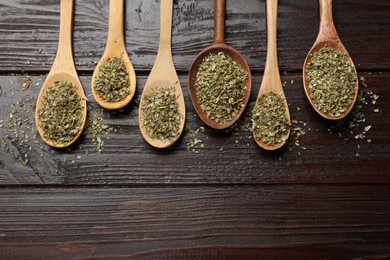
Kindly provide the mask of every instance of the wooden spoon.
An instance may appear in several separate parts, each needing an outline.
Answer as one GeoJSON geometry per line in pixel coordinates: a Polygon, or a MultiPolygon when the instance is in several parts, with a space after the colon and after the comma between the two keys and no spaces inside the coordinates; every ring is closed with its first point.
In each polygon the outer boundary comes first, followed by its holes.
{"type": "Polygon", "coordinates": [[[333,21],[332,10],[332,0],[319,0],[320,8],[320,21],[319,32],[316,40],[314,44],[308,54],[304,62],[303,69],[303,83],[305,92],[308,99],[310,103],[317,113],[323,117],[330,120],[338,120],[344,118],[352,109],[356,101],[358,93],[358,80],[356,80],[354,91],[355,91],[353,100],[351,104],[347,110],[339,116],[334,117],[323,112],[318,109],[314,104],[310,97],[310,91],[308,85],[306,81],[306,70],[307,64],[311,62],[313,52],[316,52],[323,48],[326,45],[338,51],[343,52],[346,54],[350,63],[354,68],[356,73],[356,69],[354,64],[346,49],[342,43],[338,35],[333,21]]]}
{"type": "Polygon", "coordinates": [[[241,56],[239,52],[225,43],[225,24],[226,0],[214,0],[214,43],[205,49],[196,57],[191,66],[189,73],[189,86],[191,99],[197,113],[204,123],[215,129],[224,129],[235,123],[241,116],[249,100],[252,82],[251,81],[251,74],[250,69],[244,58],[241,56]],[[223,123],[219,123],[209,118],[205,112],[201,109],[200,104],[197,98],[195,87],[196,79],[200,64],[202,63],[203,59],[211,53],[216,54],[220,52],[223,52],[229,56],[235,61],[242,66],[244,70],[248,73],[248,78],[246,82],[247,91],[244,100],[244,105],[232,120],[223,123]]]}
{"type": "Polygon", "coordinates": [[[139,126],[143,137],[149,144],[157,148],[165,148],[170,146],[178,140],[184,128],[185,118],[185,112],[186,114],[184,99],[180,84],[174,65],[171,50],[171,35],[172,27],[173,5],[173,0],[161,0],[160,15],[160,38],[159,47],[155,63],[145,84],[141,98],[139,112],[139,126]],[[170,140],[165,140],[153,139],[147,134],[143,124],[144,119],[142,111],[142,106],[145,96],[155,91],[159,88],[163,88],[164,87],[174,87],[179,107],[179,112],[182,117],[180,123],[180,134],[176,137],[170,140]]]}
{"type": "MultiPolygon", "coordinates": [[[[278,66],[277,53],[277,22],[278,0],[266,0],[267,16],[267,53],[265,69],[260,89],[258,94],[257,101],[258,98],[271,92],[273,92],[280,96],[283,100],[286,116],[290,125],[290,115],[285,95],[283,89],[282,85],[278,66]]],[[[261,147],[266,150],[274,150],[278,149],[283,146],[286,142],[290,134],[290,130],[289,128],[286,138],[284,142],[279,143],[275,145],[268,145],[261,141],[254,138],[257,144],[261,147]]]]}
{"type": "Polygon", "coordinates": [[[134,96],[136,89],[136,77],[134,69],[125,48],[124,35],[124,0],[110,0],[110,7],[108,37],[106,47],[102,57],[96,67],[92,77],[92,93],[94,97],[98,104],[104,108],[109,109],[119,109],[124,107],[131,101],[134,96]],[[108,102],[105,100],[96,92],[94,87],[96,79],[99,74],[100,68],[102,66],[108,62],[115,57],[122,59],[127,69],[129,75],[130,83],[130,94],[124,99],[120,101],[116,102],[108,102]]]}
{"type": "Polygon", "coordinates": [[[37,100],[35,115],[37,128],[39,133],[46,144],[56,148],[63,148],[72,145],[80,136],[85,126],[87,111],[87,104],[85,95],[80,81],[77,74],[74,63],[72,52],[72,31],[74,7],[74,0],[61,0],[60,5],[60,31],[58,48],[55,60],[51,69],[42,87],[37,100]],[[78,94],[82,97],[82,101],[83,108],[82,112],[83,118],[83,122],[79,132],[72,141],[62,144],[54,143],[50,140],[45,138],[41,126],[39,118],[39,110],[42,105],[43,99],[46,93],[47,89],[54,85],[54,83],[60,81],[66,81],[76,85],[78,94]]]}

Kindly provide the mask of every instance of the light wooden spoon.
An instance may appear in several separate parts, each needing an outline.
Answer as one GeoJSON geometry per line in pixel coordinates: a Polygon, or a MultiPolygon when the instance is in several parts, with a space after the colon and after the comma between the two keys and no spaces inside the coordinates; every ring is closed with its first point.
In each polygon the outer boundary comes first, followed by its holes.
{"type": "Polygon", "coordinates": [[[109,15],[109,22],[108,35],[106,47],[102,57],[96,67],[92,77],[92,93],[94,97],[98,104],[104,108],[112,110],[113,109],[118,109],[122,108],[127,105],[131,101],[134,96],[136,89],[136,76],[135,71],[130,60],[125,47],[124,36],[124,0],[110,0],[109,15]],[[100,68],[102,66],[108,62],[115,57],[122,59],[127,69],[129,75],[130,83],[130,94],[124,99],[120,101],[116,102],[108,102],[105,100],[96,92],[94,87],[96,79],[99,74],[100,68]]]}
{"type": "Polygon", "coordinates": [[[227,45],[225,41],[225,22],[226,4],[226,0],[214,0],[214,43],[205,49],[196,57],[191,66],[189,73],[189,86],[191,99],[195,109],[201,120],[209,126],[215,129],[225,129],[235,123],[240,117],[245,109],[249,100],[252,82],[251,81],[251,72],[249,67],[242,55],[235,49],[227,45]],[[204,58],[211,53],[216,54],[220,52],[223,52],[229,56],[235,61],[242,66],[242,67],[248,74],[248,78],[246,82],[247,91],[244,100],[244,105],[232,120],[223,123],[219,123],[209,118],[206,113],[202,110],[199,102],[197,98],[195,86],[197,74],[200,66],[204,58]]]}
{"type": "Polygon", "coordinates": [[[173,0],[161,0],[160,15],[160,38],[159,47],[155,63],[145,84],[141,98],[139,112],[139,126],[143,137],[149,144],[157,148],[165,148],[170,146],[178,140],[184,128],[185,118],[185,106],[183,94],[177,74],[174,65],[171,50],[171,36],[172,26],[173,4],[173,0]],[[179,112],[182,117],[180,123],[180,134],[175,138],[171,140],[165,140],[153,139],[147,134],[143,124],[144,120],[142,110],[142,106],[145,96],[155,91],[159,88],[163,88],[164,87],[174,87],[179,107],[179,112]]]}
{"type": "Polygon", "coordinates": [[[352,102],[348,109],[343,113],[336,117],[327,114],[319,110],[314,104],[310,97],[310,91],[308,85],[306,81],[306,73],[305,73],[307,65],[311,61],[313,53],[318,51],[326,45],[338,51],[343,52],[346,54],[350,63],[356,71],[355,65],[341,41],[336,30],[333,20],[332,11],[332,0],[319,0],[320,10],[320,19],[319,32],[316,40],[314,44],[308,54],[304,62],[303,69],[303,84],[306,95],[310,103],[317,113],[323,117],[330,120],[338,120],[344,118],[352,109],[356,101],[358,93],[358,80],[356,80],[354,91],[354,97],[352,102]]]}
{"type": "Polygon", "coordinates": [[[61,0],[60,5],[60,31],[58,48],[55,60],[51,69],[42,87],[37,100],[35,115],[37,130],[46,144],[56,148],[63,148],[72,145],[81,135],[86,123],[87,107],[86,98],[82,86],[77,74],[74,63],[72,52],[72,31],[74,7],[74,0],[61,0]],[[62,144],[54,143],[50,140],[44,137],[39,118],[39,110],[41,107],[46,91],[58,81],[67,81],[77,86],[77,93],[81,96],[83,108],[82,112],[83,118],[83,122],[79,132],[72,141],[62,144]]]}
{"type": "MultiPolygon", "coordinates": [[[[278,66],[277,53],[277,22],[278,0],[266,0],[267,20],[267,53],[265,69],[260,89],[258,94],[257,101],[258,98],[271,92],[273,92],[278,95],[282,98],[284,103],[286,116],[290,125],[290,115],[285,95],[283,89],[282,85],[278,66]]],[[[254,138],[257,144],[261,147],[266,150],[275,150],[281,148],[286,142],[290,133],[290,129],[289,129],[284,142],[279,143],[275,145],[268,145],[261,141],[254,138]]]]}

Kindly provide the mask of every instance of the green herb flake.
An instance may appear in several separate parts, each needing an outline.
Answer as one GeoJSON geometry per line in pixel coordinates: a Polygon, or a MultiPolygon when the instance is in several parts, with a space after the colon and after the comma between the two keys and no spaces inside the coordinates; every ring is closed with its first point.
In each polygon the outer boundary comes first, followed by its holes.
{"type": "Polygon", "coordinates": [[[252,112],[252,130],[256,139],[268,145],[275,145],[284,142],[288,138],[288,134],[290,126],[286,114],[286,109],[282,98],[274,92],[271,92],[267,94],[262,96],[258,99],[255,107],[252,112]]]}
{"type": "Polygon", "coordinates": [[[29,90],[27,89],[30,87],[32,80],[30,76],[27,76],[22,85],[23,91],[29,90]]]}
{"type": "Polygon", "coordinates": [[[201,133],[204,133],[205,128],[202,125],[200,128],[194,129],[188,128],[188,135],[189,139],[186,141],[186,145],[187,151],[198,153],[200,152],[200,148],[204,148],[204,145],[202,140],[198,138],[201,133]]]}
{"type": "Polygon", "coordinates": [[[27,165],[29,161],[29,159],[22,159],[20,156],[19,159],[24,165],[27,165]]]}
{"type": "Polygon", "coordinates": [[[336,50],[330,47],[326,46],[318,51],[313,53],[311,60],[307,65],[305,71],[306,81],[309,91],[310,98],[317,109],[326,114],[335,117],[337,117],[344,113],[352,104],[355,94],[355,86],[357,79],[357,74],[355,69],[348,59],[349,58],[347,54],[336,50]]]}
{"type": "Polygon", "coordinates": [[[87,120],[86,127],[86,134],[93,134],[94,138],[98,135],[106,135],[110,134],[113,130],[114,129],[110,126],[102,123],[103,119],[103,109],[98,109],[93,115],[91,119],[90,116],[87,120]]]}
{"type": "Polygon", "coordinates": [[[83,121],[83,112],[82,114],[83,106],[81,97],[77,92],[77,87],[72,83],[60,81],[55,83],[54,85],[48,88],[45,94],[40,108],[38,114],[44,137],[54,143],[61,144],[66,144],[73,140],[81,130],[81,128],[83,121]]]}
{"type": "Polygon", "coordinates": [[[212,120],[218,123],[223,123],[232,120],[238,113],[244,105],[244,101],[247,90],[246,82],[248,78],[248,73],[243,69],[241,65],[237,63],[230,57],[222,52],[215,54],[210,54],[203,59],[196,77],[195,90],[198,101],[203,112],[212,120]]]}
{"type": "Polygon", "coordinates": [[[180,124],[183,117],[179,112],[179,106],[175,92],[175,87],[159,87],[144,97],[142,105],[143,125],[145,129],[147,134],[150,138],[164,141],[171,140],[177,137],[180,133],[180,124]]]}
{"type": "Polygon", "coordinates": [[[105,64],[100,67],[98,75],[95,79],[95,84],[94,89],[100,97],[106,101],[111,103],[118,102],[124,99],[131,94],[130,87],[130,81],[127,69],[122,58],[115,57],[110,60],[105,64]]]}

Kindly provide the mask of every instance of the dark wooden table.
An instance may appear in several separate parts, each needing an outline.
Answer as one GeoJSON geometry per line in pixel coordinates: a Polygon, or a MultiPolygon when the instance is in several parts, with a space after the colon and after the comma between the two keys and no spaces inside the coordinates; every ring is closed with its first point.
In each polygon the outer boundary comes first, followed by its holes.
{"type": "MultiPolygon", "coordinates": [[[[216,131],[202,125],[190,101],[187,80],[189,66],[196,55],[213,41],[213,1],[197,0],[175,1],[173,23],[173,57],[185,96],[187,111],[186,129],[182,137],[172,148],[165,150],[152,149],[142,138],[138,127],[138,101],[133,102],[121,112],[103,112],[103,122],[116,130],[110,134],[99,136],[104,142],[104,150],[98,155],[92,134],[87,134],[69,150],[54,150],[45,145],[36,134],[33,112],[35,99],[52,63],[56,52],[59,29],[59,1],[0,0],[0,172],[0,259],[63,259],[151,258],[205,259],[311,258],[327,258],[390,257],[390,5],[388,0],[334,0],[334,20],[340,36],[356,64],[360,79],[361,97],[354,115],[339,124],[321,119],[309,105],[302,88],[302,63],[316,37],[319,19],[318,2],[313,0],[279,0],[278,41],[279,64],[295,130],[286,147],[277,152],[266,152],[255,146],[244,120],[231,131],[216,131]],[[199,139],[195,151],[186,148],[199,139]],[[299,128],[306,133],[299,137],[299,128]],[[361,122],[350,126],[354,119],[361,122]]],[[[243,54],[252,69],[253,85],[247,116],[253,106],[261,82],[266,52],[265,1],[255,0],[227,1],[226,41],[243,54]]],[[[77,0],[75,8],[74,39],[75,62],[86,93],[90,94],[91,75],[105,47],[108,15],[108,0],[77,0]]],[[[159,36],[159,0],[128,0],[126,4],[126,47],[136,69],[138,85],[136,99],[138,100],[156,55],[159,36]]],[[[90,115],[96,113],[100,107],[89,97],[90,115]]]]}

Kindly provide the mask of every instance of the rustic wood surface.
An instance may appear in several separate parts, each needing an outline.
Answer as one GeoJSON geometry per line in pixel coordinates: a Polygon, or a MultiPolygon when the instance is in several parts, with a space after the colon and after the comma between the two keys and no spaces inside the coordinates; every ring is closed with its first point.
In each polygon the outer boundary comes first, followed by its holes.
{"type": "Polygon", "coordinates": [[[133,257],[153,259],[234,258],[257,259],[261,257],[276,258],[334,258],[350,258],[370,255],[380,257],[389,256],[390,239],[389,235],[390,229],[390,200],[387,186],[362,186],[358,189],[354,186],[272,185],[268,186],[245,186],[223,187],[197,186],[138,188],[112,188],[108,189],[96,188],[24,188],[12,190],[4,189],[0,190],[0,258],[5,259],[17,258],[30,259],[48,258],[63,259],[79,258],[108,259],[126,259],[133,257]]]}
{"type": "MultiPolygon", "coordinates": [[[[46,71],[50,68],[56,51],[59,29],[59,4],[55,1],[42,0],[38,2],[25,0],[10,1],[0,0],[0,31],[1,35],[0,48],[0,71],[16,70],[46,71]]],[[[388,69],[390,65],[390,46],[388,42],[390,35],[389,27],[390,23],[389,14],[390,8],[388,0],[344,0],[334,2],[334,21],[340,37],[359,69],[388,69]]],[[[280,0],[278,22],[278,51],[280,70],[300,70],[307,53],[317,37],[319,21],[318,0],[280,0]]],[[[192,61],[198,53],[213,42],[213,1],[209,0],[175,0],[172,35],[173,55],[176,68],[180,71],[187,71],[192,61]]],[[[226,39],[227,43],[238,50],[246,58],[251,69],[264,70],[266,50],[265,0],[245,0],[245,4],[241,1],[228,1],[227,6],[226,39]]],[[[94,62],[98,62],[105,48],[108,25],[108,9],[109,1],[105,0],[76,1],[74,31],[74,51],[77,68],[81,71],[94,71],[94,62]]],[[[154,63],[159,37],[159,0],[132,0],[126,2],[126,22],[125,26],[126,48],[137,71],[148,71],[145,65],[154,63]]]]}
{"type": "MultiPolygon", "coordinates": [[[[352,117],[340,124],[321,119],[308,104],[302,85],[302,64],[317,35],[319,19],[318,2],[311,0],[279,0],[278,39],[278,55],[281,75],[293,122],[293,128],[300,128],[307,133],[298,138],[295,130],[284,148],[276,152],[267,152],[256,146],[243,120],[231,131],[217,131],[204,126],[195,113],[189,95],[187,79],[189,66],[196,55],[213,42],[213,0],[175,0],[172,37],[173,57],[185,98],[187,113],[186,128],[182,137],[174,146],[166,150],[155,150],[143,140],[138,127],[138,103],[157,52],[159,33],[159,1],[152,0],[126,1],[125,27],[126,47],[136,71],[138,84],[135,100],[122,110],[114,112],[103,111],[103,122],[116,130],[107,136],[101,136],[105,149],[99,154],[94,151],[93,135],[87,134],[68,150],[55,150],[45,145],[36,135],[33,116],[35,100],[51,66],[56,52],[59,29],[59,1],[0,0],[0,259],[105,259],[109,258],[188,259],[329,258],[390,257],[390,37],[390,6],[387,0],[352,0],[334,1],[334,21],[341,40],[353,58],[359,74],[361,94],[367,102],[359,102],[355,111],[364,114],[358,126],[349,127],[352,117]],[[196,139],[203,142],[196,144],[196,151],[188,151],[187,146],[196,139]],[[26,90],[26,80],[30,77],[32,81],[26,90]],[[364,132],[366,137],[355,139],[364,132]]],[[[251,97],[245,116],[249,115],[259,89],[264,69],[266,51],[265,0],[235,1],[227,1],[226,41],[246,58],[252,70],[253,82],[251,97]]],[[[75,1],[74,50],[76,65],[85,91],[89,97],[90,117],[100,109],[91,95],[90,85],[92,73],[104,50],[108,25],[108,1],[104,0],[75,1]]]]}

